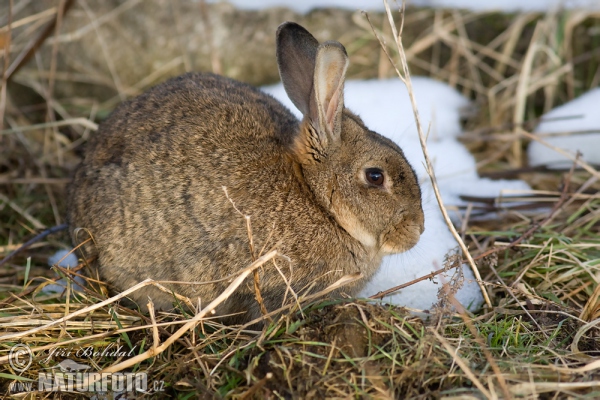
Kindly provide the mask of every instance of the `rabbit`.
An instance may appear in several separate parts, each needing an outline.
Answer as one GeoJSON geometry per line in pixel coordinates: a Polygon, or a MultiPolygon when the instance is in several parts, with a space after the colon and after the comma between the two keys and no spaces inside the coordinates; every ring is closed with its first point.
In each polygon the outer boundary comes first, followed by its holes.
{"type": "MultiPolygon", "coordinates": [[[[279,26],[276,35],[276,55],[280,75],[288,96],[303,115],[302,122],[271,96],[250,85],[210,73],[189,73],[169,80],[116,108],[91,138],[68,190],[68,225],[74,246],[82,241],[81,232],[88,232],[94,240],[82,246],[85,257],[95,258],[93,266],[112,292],[120,292],[147,278],[162,281],[211,282],[207,284],[164,283],[167,288],[205,306],[228,286],[227,278],[249,265],[261,250],[275,248],[290,261],[277,262],[279,269],[289,280],[289,288],[274,265],[264,265],[260,270],[260,293],[268,312],[279,309],[290,288],[299,293],[320,291],[347,274],[362,273],[362,277],[332,293],[356,295],[377,270],[384,255],[406,251],[416,244],[425,226],[418,180],[400,148],[392,141],[368,129],[357,115],[344,108],[343,86],[349,61],[345,48],[337,40],[320,43],[303,27],[290,21],[279,26]],[[249,215],[255,254],[251,254],[248,225],[243,215],[249,215]]],[[[246,323],[262,316],[251,277],[215,310],[226,324],[246,323]]],[[[129,296],[143,308],[150,297],[156,309],[173,309],[174,296],[149,285],[129,296]]]]}

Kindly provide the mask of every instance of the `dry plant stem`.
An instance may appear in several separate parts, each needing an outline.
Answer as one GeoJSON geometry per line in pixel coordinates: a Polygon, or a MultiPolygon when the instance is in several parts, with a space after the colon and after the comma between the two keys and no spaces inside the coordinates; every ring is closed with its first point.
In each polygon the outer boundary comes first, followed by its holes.
{"type": "Polygon", "coordinates": [[[213,34],[211,22],[208,13],[208,7],[205,0],[201,0],[199,5],[201,17],[203,21],[204,25],[204,35],[209,45],[211,65],[212,72],[216,74],[222,74],[222,66],[220,58],[219,50],[218,46],[214,46],[213,34]]]}
{"type": "Polygon", "coordinates": [[[424,276],[420,277],[408,282],[391,288],[384,291],[379,292],[376,294],[369,297],[371,299],[381,299],[384,297],[404,288],[412,285],[424,280],[431,279],[440,274],[446,272],[453,268],[442,268],[424,276]]]}
{"type": "MultiPolygon", "coordinates": [[[[56,69],[58,49],[58,42],[55,41],[52,45],[52,51],[47,91],[47,122],[54,122],[54,114],[52,105],[53,101],[55,80],[56,69]]],[[[57,36],[59,35],[65,11],[65,7],[66,3],[65,0],[60,0],[56,16],[56,22],[54,28],[54,35],[57,36]]]]}
{"type": "MultiPolygon", "coordinates": [[[[253,271],[278,255],[277,250],[272,250],[241,271],[238,277],[216,298],[206,307],[173,334],[162,344],[158,346],[154,345],[147,351],[134,357],[105,369],[83,381],[83,385],[86,386],[95,382],[100,379],[103,373],[111,373],[120,371],[161,353],[188,331],[193,328],[200,322],[220,304],[228,298],[253,271]]],[[[62,323],[77,316],[84,314],[112,303],[145,286],[153,284],[153,279],[147,279],[119,294],[95,305],[84,308],[48,324],[27,331],[9,334],[0,336],[1,341],[12,340],[31,335],[62,323]]]]}
{"type": "MultiPolygon", "coordinates": [[[[350,275],[345,275],[329,286],[321,291],[301,298],[295,303],[288,304],[268,313],[267,315],[255,319],[238,328],[242,330],[257,323],[262,321],[267,317],[273,316],[289,309],[301,301],[307,302],[321,297],[334,290],[338,289],[338,288],[362,278],[362,274],[358,273],[350,275]]],[[[239,348],[233,350],[221,358],[221,359],[210,372],[211,376],[217,369],[223,363],[232,355],[239,351],[239,348]]],[[[248,343],[242,347],[248,346],[253,343],[248,343]]]]}
{"type": "MultiPolygon", "coordinates": [[[[93,343],[94,340],[107,338],[107,337],[124,333],[142,331],[148,329],[160,328],[164,335],[169,332],[161,328],[173,326],[186,323],[185,319],[184,321],[164,322],[153,325],[152,323],[143,325],[128,327],[86,336],[84,341],[81,337],[76,337],[72,339],[60,342],[60,346],[64,346],[74,344],[81,345],[85,343],[93,343]]],[[[32,352],[36,353],[42,351],[54,348],[58,345],[53,340],[51,343],[43,346],[35,347],[31,347],[32,352]]],[[[0,357],[0,365],[6,364],[9,359],[8,355],[0,357]]]]}
{"type": "Polygon", "coordinates": [[[500,285],[512,298],[515,302],[530,319],[536,326],[539,331],[544,335],[547,340],[549,337],[545,330],[541,327],[537,320],[532,316],[530,311],[519,301],[514,293],[515,289],[507,285],[494,267],[490,265],[490,269],[494,274],[500,285]]]}
{"type": "Polygon", "coordinates": [[[511,394],[508,388],[507,383],[494,358],[490,352],[488,347],[475,327],[470,319],[467,315],[465,310],[461,303],[453,296],[450,296],[450,301],[457,311],[463,321],[468,328],[473,338],[478,344],[491,367],[502,389],[504,395],[504,399],[508,399],[512,398],[511,394]]]}
{"type": "Polygon", "coordinates": [[[177,31],[178,40],[177,40],[182,56],[183,63],[185,72],[192,72],[192,63],[190,57],[189,51],[187,50],[186,45],[183,40],[184,36],[184,32],[182,30],[180,2],[170,2],[169,6],[170,6],[172,14],[173,14],[174,24],[177,31]]]}
{"type": "Polygon", "coordinates": [[[70,178],[52,178],[34,177],[29,178],[13,178],[15,179],[7,178],[0,178],[0,185],[7,184],[43,184],[60,185],[64,185],[70,183],[72,179],[70,178]]]}
{"type": "Polygon", "coordinates": [[[46,226],[37,219],[30,214],[8,198],[8,197],[1,193],[0,194],[0,201],[5,203],[15,211],[23,217],[30,223],[32,224],[35,229],[46,229],[46,226]]]}
{"type": "MultiPolygon", "coordinates": [[[[224,191],[226,197],[232,205],[235,211],[239,214],[245,219],[246,223],[247,231],[249,242],[249,247],[251,258],[253,262],[256,260],[253,237],[250,216],[243,214],[237,207],[233,199],[231,199],[225,186],[222,186],[222,190],[224,191]]],[[[260,292],[260,278],[258,274],[258,270],[253,271],[253,277],[255,297],[256,300],[259,305],[262,315],[265,316],[268,314],[264,301],[260,292]]]]}
{"type": "Polygon", "coordinates": [[[106,42],[100,31],[100,25],[98,19],[94,14],[92,9],[88,5],[86,0],[79,0],[78,4],[83,8],[91,23],[93,29],[97,38],[97,42],[102,52],[107,66],[113,82],[114,87],[116,90],[121,101],[125,101],[127,97],[125,93],[126,91],[122,84],[110,51],[108,50],[106,42]]]}
{"type": "Polygon", "coordinates": [[[155,282],[151,279],[147,279],[119,294],[101,302],[74,312],[71,314],[42,326],[31,329],[27,331],[11,333],[0,335],[0,341],[12,340],[35,334],[53,327],[73,318],[90,312],[97,309],[105,306],[125,297],[129,294],[134,292],[141,288],[149,285],[155,282]]]}
{"type": "Polygon", "coordinates": [[[457,350],[454,349],[447,340],[434,330],[430,330],[433,334],[438,340],[446,350],[453,358],[456,363],[463,371],[466,375],[469,380],[478,388],[487,399],[493,399],[495,398],[485,387],[479,380],[471,370],[468,366],[466,362],[457,354],[457,350]]]}
{"type": "Polygon", "coordinates": [[[152,325],[153,339],[152,348],[156,351],[160,342],[160,338],[156,321],[155,314],[155,310],[154,305],[152,301],[147,302],[147,306],[151,320],[152,325]]]}
{"type": "Polygon", "coordinates": [[[306,302],[323,296],[330,292],[359,279],[363,278],[363,274],[357,273],[356,274],[346,275],[342,277],[335,282],[324,289],[316,293],[301,297],[297,301],[297,302],[286,305],[270,312],[265,316],[257,318],[249,322],[242,326],[242,330],[243,329],[261,321],[266,317],[275,315],[283,311],[287,310],[300,303],[300,301],[306,302]]]}
{"type": "Polygon", "coordinates": [[[47,128],[52,128],[64,126],[80,125],[87,129],[94,131],[98,130],[98,124],[97,124],[86,118],[79,117],[81,118],[75,118],[59,121],[48,123],[36,124],[27,126],[23,126],[4,130],[0,130],[0,135],[11,134],[17,132],[23,132],[37,130],[47,128]]]}
{"type": "Polygon", "coordinates": [[[581,367],[576,368],[572,368],[556,367],[550,364],[549,367],[554,370],[561,373],[570,374],[579,374],[596,370],[600,368],[600,360],[596,360],[581,367]]]}
{"type": "MultiPolygon", "coordinates": [[[[235,280],[216,298],[201,311],[173,334],[162,344],[159,346],[151,348],[145,352],[134,357],[100,371],[100,374],[105,373],[117,372],[132,366],[149,358],[154,357],[164,351],[178,339],[191,329],[192,329],[219,305],[229,297],[242,283],[246,279],[250,273],[278,255],[277,250],[273,250],[258,259],[248,267],[243,270],[235,280]]],[[[99,380],[101,376],[94,376],[83,384],[84,386],[99,380]]]]}
{"type": "MultiPolygon", "coordinates": [[[[42,44],[50,35],[54,30],[59,18],[58,11],[54,19],[47,24],[45,28],[41,31],[39,35],[32,39],[16,58],[5,73],[6,79],[8,80],[22,67],[26,64],[28,60],[32,57],[42,44]]],[[[62,14],[64,16],[74,3],[74,0],[67,0],[64,6],[62,14]]]]}
{"type": "Polygon", "coordinates": [[[261,294],[260,287],[260,279],[259,272],[258,270],[254,270],[253,275],[255,298],[260,307],[261,313],[264,316],[269,320],[271,320],[271,318],[267,316],[268,312],[264,303],[264,300],[261,294]]]}
{"type": "MultiPolygon", "coordinates": [[[[541,25],[538,21],[536,26],[529,46],[519,75],[516,93],[516,103],[514,109],[513,122],[515,126],[519,126],[523,123],[528,92],[532,71],[534,57],[538,49],[538,44],[537,42],[540,35],[541,25]]],[[[522,144],[520,140],[515,140],[512,147],[513,155],[513,167],[522,167],[522,144]]]]}
{"type": "MultiPolygon", "coordinates": [[[[0,303],[0,309],[18,300],[26,302],[25,297],[37,290],[37,286],[30,286],[25,290],[21,291],[18,296],[10,292],[11,297],[4,300],[0,303]]],[[[70,269],[66,270],[60,267],[58,267],[64,274],[68,273],[64,271],[67,271],[72,277],[74,275],[88,280],[89,281],[93,279],[74,273],[74,270],[70,269]]],[[[47,280],[54,282],[62,279],[58,276],[47,280]]],[[[93,280],[95,283],[102,283],[98,280],[93,280]]],[[[92,292],[85,288],[83,289],[87,292],[92,292]]],[[[92,261],[94,259],[90,259],[85,261],[88,262],[92,261]]],[[[80,270],[80,266],[75,269],[80,270]]]]}
{"type": "Polygon", "coordinates": [[[267,380],[271,379],[273,375],[273,373],[272,372],[268,372],[265,376],[265,377],[260,380],[253,385],[249,390],[242,394],[239,398],[242,400],[254,398],[253,396],[266,384],[267,380]]]}
{"type": "Polygon", "coordinates": [[[598,318],[598,307],[600,300],[600,284],[597,284],[596,288],[586,303],[580,314],[579,318],[586,321],[590,321],[594,319],[594,317],[598,318]]]}
{"type": "MultiPolygon", "coordinates": [[[[55,112],[54,91],[56,70],[57,66],[58,42],[55,41],[52,45],[52,47],[49,76],[45,95],[46,103],[46,122],[50,123],[56,120],[55,112]]],[[[49,185],[44,183],[45,189],[54,214],[55,220],[57,224],[61,224],[61,217],[54,194],[49,185]]],[[[65,0],[60,0],[57,12],[54,33],[55,37],[59,35],[61,28],[66,4],[65,0]]],[[[53,137],[54,141],[58,141],[56,128],[46,131],[45,136],[45,149],[50,150],[47,146],[49,143],[49,136],[53,137]]],[[[40,169],[40,173],[42,177],[47,178],[47,174],[46,169],[43,163],[39,163],[40,169]]],[[[59,164],[62,164],[62,150],[60,145],[56,146],[59,164]]],[[[45,158],[48,154],[45,150],[44,156],[45,158]]]]}
{"type": "MultiPolygon", "coordinates": [[[[46,19],[52,16],[56,13],[56,7],[51,7],[45,10],[31,15],[25,16],[11,23],[7,20],[5,25],[0,28],[0,34],[19,27],[25,26],[31,24],[33,25],[41,20],[46,19]]],[[[14,14],[22,10],[22,6],[21,9],[13,8],[13,14],[14,14]]],[[[13,4],[9,4],[9,6],[13,7],[13,4]]],[[[19,3],[25,3],[24,1],[19,3]]],[[[14,3],[14,0],[13,1],[10,3],[14,3]]]]}
{"type": "Polygon", "coordinates": [[[530,133],[523,130],[524,129],[519,129],[518,132],[519,134],[524,136],[531,140],[534,140],[564,156],[575,163],[595,177],[600,179],[600,172],[595,169],[588,163],[576,156],[575,156],[561,148],[554,146],[542,139],[530,133]]]}
{"type": "MultiPolygon", "coordinates": [[[[413,110],[416,125],[423,154],[425,159],[427,172],[430,178],[436,199],[445,221],[453,236],[467,259],[477,281],[487,306],[491,308],[492,305],[484,285],[480,274],[469,251],[456,230],[449,217],[440,194],[432,164],[428,154],[426,140],[420,120],[411,80],[408,64],[401,37],[396,28],[393,16],[387,0],[384,0],[384,4],[400,58],[403,74],[400,73],[397,68],[399,78],[406,86],[413,110]]],[[[403,2],[402,19],[401,24],[403,24],[404,8],[403,2]]],[[[386,45],[380,41],[381,46],[386,45]]],[[[392,59],[389,60],[395,65],[392,59]]],[[[402,25],[400,31],[402,33],[402,25]]]]}
{"type": "Polygon", "coordinates": [[[63,224],[48,229],[42,232],[22,245],[4,258],[4,259],[0,260],[0,266],[4,265],[7,262],[19,253],[27,248],[33,244],[41,240],[50,234],[55,233],[62,230],[67,229],[67,224],[63,224]]]}
{"type": "MultiPolygon", "coordinates": [[[[255,298],[260,308],[262,315],[265,316],[268,312],[264,303],[264,300],[261,294],[260,287],[260,281],[259,270],[257,269],[253,271],[253,278],[255,298]]],[[[252,262],[256,260],[252,231],[251,222],[250,216],[244,216],[246,221],[248,235],[249,241],[250,253],[252,258],[252,262]]]]}
{"type": "Polygon", "coordinates": [[[479,260],[490,255],[503,250],[509,249],[516,246],[532,235],[536,231],[551,221],[562,208],[569,197],[569,190],[570,184],[574,170],[575,165],[574,163],[566,177],[561,194],[561,195],[558,201],[545,219],[539,223],[533,225],[524,233],[516,239],[510,242],[507,246],[497,247],[491,249],[475,257],[474,260],[479,260]]]}
{"type": "MultiPolygon", "coordinates": [[[[583,326],[579,328],[578,332],[576,334],[570,347],[573,353],[588,359],[592,359],[593,357],[586,354],[581,353],[579,349],[579,343],[581,339],[590,329],[595,328],[600,324],[600,318],[598,318],[589,322],[583,326]]],[[[600,286],[596,287],[596,291],[600,290],[600,286]]]]}
{"type": "MultiPolygon", "coordinates": [[[[579,389],[600,387],[600,381],[594,380],[586,382],[537,382],[531,381],[527,383],[522,383],[511,386],[511,392],[520,397],[527,398],[544,398],[539,394],[552,392],[565,393],[572,392],[579,389]]],[[[560,398],[559,396],[555,395],[551,398],[560,398]]],[[[566,398],[578,398],[572,396],[566,398]]],[[[551,396],[544,396],[549,398],[551,396]]]]}
{"type": "Polygon", "coordinates": [[[10,50],[11,44],[12,26],[13,0],[10,0],[8,10],[8,30],[6,34],[6,41],[4,47],[4,65],[2,69],[2,75],[0,91],[0,131],[3,129],[4,117],[6,106],[7,86],[8,78],[7,71],[9,67],[10,59],[10,50]]]}
{"type": "Polygon", "coordinates": [[[186,304],[191,310],[195,309],[194,305],[190,299],[189,298],[174,292],[174,291],[170,290],[164,286],[156,282],[155,281],[154,286],[161,291],[169,295],[171,295],[181,302],[186,304]]]}

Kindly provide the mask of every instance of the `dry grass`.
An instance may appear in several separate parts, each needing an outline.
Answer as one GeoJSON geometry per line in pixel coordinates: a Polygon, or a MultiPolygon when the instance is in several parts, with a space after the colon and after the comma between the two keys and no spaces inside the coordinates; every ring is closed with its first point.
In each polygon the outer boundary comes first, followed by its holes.
{"type": "MultiPolygon", "coordinates": [[[[533,137],[529,133],[542,113],[600,84],[600,14],[578,12],[506,16],[410,8],[404,21],[403,44],[412,74],[426,74],[452,84],[475,101],[477,107],[465,116],[468,132],[464,139],[477,158],[482,175],[525,179],[536,189],[524,197],[533,204],[525,208],[515,198],[498,203],[485,199],[475,199],[458,231],[480,269],[492,306],[473,316],[457,315],[441,320],[442,311],[425,322],[407,315],[402,309],[353,299],[303,298],[260,332],[247,327],[225,327],[182,305],[178,314],[144,313],[119,305],[119,298],[107,298],[105,288],[96,282],[74,296],[69,283],[63,295],[45,295],[39,289],[56,275],[46,267],[46,259],[58,249],[71,245],[64,231],[43,238],[0,268],[0,388],[3,396],[25,397],[12,392],[16,382],[27,383],[65,358],[92,366],[95,371],[147,371],[151,389],[164,388],[165,392],[138,393],[139,397],[331,398],[600,398],[600,330],[600,205],[598,169],[585,164],[572,172],[528,168],[523,148],[533,137]],[[32,366],[22,374],[7,364],[9,348],[16,343],[27,343],[36,354],[32,366]],[[63,354],[90,346],[97,349],[122,346],[130,355],[119,357],[89,357],[63,354]],[[500,207],[498,220],[474,220],[468,215],[500,207]]],[[[0,130],[0,259],[19,247],[39,231],[64,222],[65,184],[97,122],[123,97],[134,95],[167,75],[197,67],[187,50],[138,77],[124,77],[108,28],[126,36],[122,18],[137,11],[140,2],[129,0],[103,14],[92,2],[76,2],[64,18],[56,18],[56,11],[69,5],[67,1],[55,1],[54,8],[23,10],[27,1],[11,1],[13,13],[0,13],[0,44],[4,69],[0,105],[3,126],[0,130]],[[56,23],[28,64],[9,78],[8,71],[54,19],[56,23]],[[92,64],[83,52],[78,60],[66,57],[79,40],[89,46],[85,31],[99,42],[86,51],[100,54],[105,66],[92,64]],[[90,22],[78,27],[69,17],[86,15],[90,22]]],[[[338,38],[347,45],[353,66],[352,77],[391,77],[394,71],[362,13],[346,13],[344,18],[320,11],[297,19],[309,26],[325,19],[353,21],[338,38]]],[[[195,16],[202,24],[202,34],[210,37],[206,67],[232,71],[226,48],[217,44],[229,14],[218,6],[203,6],[195,16]]],[[[386,15],[371,14],[370,18],[393,60],[398,60],[398,48],[386,15]]],[[[258,15],[248,14],[246,28],[273,34],[271,27],[254,25],[258,15]]],[[[169,11],[183,24],[189,11],[183,3],[169,11]]],[[[38,394],[75,399],[85,393],[38,394]]],[[[81,273],[54,268],[66,276],[81,273]]]]}

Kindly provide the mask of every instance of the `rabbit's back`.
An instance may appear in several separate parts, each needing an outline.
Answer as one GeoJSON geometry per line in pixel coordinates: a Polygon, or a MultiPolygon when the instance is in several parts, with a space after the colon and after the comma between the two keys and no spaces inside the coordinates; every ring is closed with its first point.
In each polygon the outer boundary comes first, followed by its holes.
{"type": "Polygon", "coordinates": [[[291,138],[298,123],[297,119],[277,100],[253,87],[221,76],[210,74],[190,73],[172,79],[119,106],[102,125],[100,131],[90,140],[88,158],[100,164],[130,162],[139,158],[145,161],[149,155],[156,162],[164,155],[170,157],[195,145],[194,151],[204,151],[208,156],[219,150],[233,151],[246,149],[240,156],[258,154],[249,151],[249,147],[255,147],[259,154],[266,147],[278,147],[291,138]],[[141,153],[141,149],[148,150],[147,154],[141,153]],[[168,150],[176,153],[165,154],[168,150]]]}

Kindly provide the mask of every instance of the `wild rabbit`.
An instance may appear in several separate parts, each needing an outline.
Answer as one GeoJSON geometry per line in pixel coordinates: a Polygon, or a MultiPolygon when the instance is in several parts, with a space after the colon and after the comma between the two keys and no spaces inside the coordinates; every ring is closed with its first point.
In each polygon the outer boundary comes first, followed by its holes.
{"type": "MultiPolygon", "coordinates": [[[[87,145],[85,156],[68,191],[68,224],[75,246],[83,239],[75,228],[84,228],[94,239],[83,247],[87,257],[97,256],[94,266],[113,291],[121,291],[145,279],[188,282],[217,281],[236,273],[252,262],[246,221],[235,208],[251,218],[254,250],[276,248],[290,259],[289,265],[278,264],[296,292],[321,290],[347,274],[360,272],[364,277],[340,290],[353,296],[377,270],[384,255],[405,251],[416,245],[424,226],[420,189],[413,170],[396,144],[365,127],[360,118],[343,107],[343,88],[348,59],[344,46],[333,40],[321,44],[297,23],[286,22],[277,29],[277,62],[287,94],[304,116],[301,122],[272,97],[244,83],[213,74],[189,73],[172,79],[119,106],[101,125],[87,145]]],[[[230,315],[228,323],[249,321],[261,315],[252,282],[246,282],[217,309],[218,315],[230,315]]],[[[280,308],[287,287],[274,265],[265,265],[260,272],[260,292],[268,311],[280,308]]],[[[204,285],[165,284],[170,290],[206,304],[222,292],[229,282],[225,280],[204,285]]],[[[143,307],[150,297],[158,309],[171,309],[174,297],[151,286],[130,295],[143,307]]]]}

